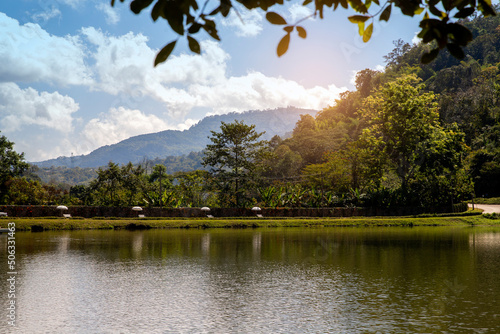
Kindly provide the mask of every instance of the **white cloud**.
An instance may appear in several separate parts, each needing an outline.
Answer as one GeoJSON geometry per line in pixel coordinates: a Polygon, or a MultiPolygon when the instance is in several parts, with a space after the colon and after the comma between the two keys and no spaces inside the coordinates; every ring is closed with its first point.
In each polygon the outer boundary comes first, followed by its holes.
{"type": "Polygon", "coordinates": [[[412,45],[417,45],[421,43],[422,41],[422,39],[418,37],[419,32],[416,32],[413,38],[412,39],[412,45]]]}
{"type": "Polygon", "coordinates": [[[109,4],[110,3],[100,3],[96,5],[96,9],[104,13],[106,21],[108,24],[113,25],[117,24],[120,20],[120,17],[118,13],[116,8],[112,8],[109,4]]]}
{"type": "Polygon", "coordinates": [[[77,8],[78,6],[83,4],[84,3],[88,1],[89,0],[55,0],[53,1],[58,2],[69,6],[73,8],[77,8]]]}
{"type": "Polygon", "coordinates": [[[264,16],[260,11],[256,10],[249,10],[247,9],[240,6],[240,7],[234,7],[230,12],[229,16],[221,21],[220,25],[235,28],[235,35],[242,37],[254,37],[260,34],[263,29],[262,23],[264,16]],[[239,8],[241,7],[241,11],[239,8]]]}
{"type": "Polygon", "coordinates": [[[214,111],[210,114],[224,114],[232,111],[243,112],[241,111],[273,108],[291,105],[306,108],[321,109],[333,103],[338,94],[346,89],[340,89],[332,85],[327,88],[319,87],[318,86],[308,89],[293,81],[280,78],[268,77],[259,72],[251,72],[244,76],[238,77],[231,77],[219,85],[213,86],[206,86],[194,85],[189,88],[188,92],[192,100],[196,101],[201,106],[209,106],[214,111]]]}
{"type": "Polygon", "coordinates": [[[75,85],[88,84],[92,81],[91,74],[84,61],[85,56],[84,49],[78,37],[67,36],[61,37],[50,35],[37,24],[29,23],[21,26],[17,20],[8,17],[0,12],[0,82],[35,82],[40,81],[64,85],[75,85]]]}
{"type": "Polygon", "coordinates": [[[49,1],[42,0],[38,0],[37,3],[38,6],[34,5],[32,6],[35,13],[30,16],[34,21],[44,25],[48,21],[56,17],[63,17],[60,9],[61,5],[66,5],[72,8],[72,9],[76,9],[89,0],[47,0],[49,1]]]}
{"type": "Polygon", "coordinates": [[[11,132],[19,130],[28,125],[37,125],[64,133],[68,133],[73,130],[72,121],[73,121],[72,114],[79,109],[79,105],[70,97],[61,95],[57,92],[52,93],[44,92],[40,93],[32,88],[22,89],[13,83],[0,83],[0,121],[5,132],[11,132]]]}
{"type": "MultiPolygon", "coordinates": [[[[349,82],[351,85],[356,86],[356,77],[359,72],[361,72],[361,70],[351,70],[351,76],[349,82]]],[[[381,72],[385,70],[385,66],[378,64],[377,64],[373,70],[376,71],[381,72]]]]}
{"type": "MultiPolygon", "coordinates": [[[[289,9],[288,8],[289,14],[286,16],[289,18],[289,22],[291,23],[295,23],[299,21],[308,17],[313,14],[313,10],[311,8],[302,6],[301,4],[295,3],[291,5],[289,9]]],[[[314,18],[310,18],[308,19],[312,19],[314,18]]]]}
{"type": "Polygon", "coordinates": [[[92,27],[82,29],[82,33],[90,43],[94,44],[98,49],[91,55],[95,60],[94,70],[97,76],[95,84],[93,88],[97,90],[101,90],[111,94],[117,94],[120,92],[131,94],[143,93],[144,89],[142,86],[145,84],[149,74],[153,72],[153,61],[156,53],[148,47],[146,43],[148,39],[140,33],[136,35],[131,32],[125,35],[118,37],[110,36],[92,27]]]}
{"type": "Polygon", "coordinates": [[[226,63],[230,57],[217,43],[210,41],[201,42],[202,55],[184,54],[172,57],[165,63],[154,68],[151,63],[157,51],[149,48],[146,36],[129,33],[119,37],[109,36],[93,28],[86,28],[81,31],[96,48],[95,57],[95,69],[99,76],[94,89],[102,90],[111,94],[125,94],[151,97],[164,103],[171,116],[181,121],[194,107],[210,108],[214,114],[263,108],[264,109],[290,105],[299,107],[320,109],[332,103],[345,88],[340,89],[333,86],[307,89],[294,81],[281,78],[268,77],[259,72],[252,72],[240,77],[228,76],[226,63]]]}
{"type": "Polygon", "coordinates": [[[355,86],[356,84],[356,77],[359,71],[360,73],[360,70],[359,70],[351,70],[351,76],[349,82],[351,85],[355,86]]]}
{"type": "Polygon", "coordinates": [[[170,128],[163,120],[154,115],[147,115],[139,110],[127,109],[123,107],[109,109],[108,113],[103,113],[97,118],[91,119],[85,127],[82,133],[83,138],[87,141],[92,149],[105,145],[113,144],[133,136],[148,133],[158,132],[170,128]]]}
{"type": "Polygon", "coordinates": [[[192,118],[188,119],[183,123],[177,125],[177,129],[180,130],[186,130],[190,128],[192,126],[198,123],[201,120],[190,119],[192,118]]]}
{"type": "Polygon", "coordinates": [[[53,18],[61,16],[61,12],[57,7],[53,6],[46,9],[46,10],[32,15],[32,19],[36,22],[39,22],[44,23],[48,21],[53,18]]]}

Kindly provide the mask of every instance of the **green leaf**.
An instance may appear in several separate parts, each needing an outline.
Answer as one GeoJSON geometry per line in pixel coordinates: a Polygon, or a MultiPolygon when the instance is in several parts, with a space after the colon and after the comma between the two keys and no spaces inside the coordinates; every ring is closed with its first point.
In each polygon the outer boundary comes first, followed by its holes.
{"type": "Polygon", "coordinates": [[[446,14],[438,9],[433,5],[429,5],[429,9],[432,14],[438,17],[443,17],[443,15],[447,15],[446,14]]]}
{"type": "Polygon", "coordinates": [[[266,15],[266,19],[272,24],[279,25],[283,25],[287,24],[286,20],[281,16],[278,14],[274,12],[267,12],[266,15]]]}
{"type": "Polygon", "coordinates": [[[201,29],[202,25],[196,22],[195,22],[189,27],[188,31],[190,34],[194,34],[198,32],[201,29]]]}
{"type": "Polygon", "coordinates": [[[423,29],[418,35],[419,38],[421,38],[423,43],[426,44],[430,42],[435,39],[435,35],[433,30],[431,29],[423,29]]]}
{"type": "Polygon", "coordinates": [[[130,5],[130,10],[136,14],[139,14],[142,10],[149,6],[153,1],[154,0],[133,0],[130,5]]]}
{"type": "Polygon", "coordinates": [[[299,37],[300,37],[304,39],[307,37],[307,33],[305,29],[303,27],[299,26],[296,27],[299,37]]]}
{"type": "Polygon", "coordinates": [[[423,64],[427,64],[429,63],[436,58],[439,53],[439,48],[435,48],[429,52],[424,53],[422,56],[421,61],[423,64]]]}
{"type": "Polygon", "coordinates": [[[190,50],[195,53],[200,54],[201,52],[200,46],[197,40],[188,35],[187,38],[188,38],[188,42],[190,50]]]}
{"type": "Polygon", "coordinates": [[[278,57],[280,57],[287,52],[289,46],[290,38],[290,34],[286,34],[280,41],[277,48],[277,53],[278,57]]]}
{"type": "Polygon", "coordinates": [[[349,21],[353,23],[363,23],[369,19],[370,18],[369,16],[359,15],[353,15],[348,17],[349,21]]]}
{"type": "Polygon", "coordinates": [[[218,6],[218,7],[213,10],[213,11],[208,14],[208,16],[213,16],[220,12],[221,10],[221,6],[218,6]]]}
{"type": "Polygon", "coordinates": [[[197,0],[191,0],[189,3],[189,4],[194,11],[197,11],[199,9],[198,4],[196,1],[197,0]]]}
{"type": "Polygon", "coordinates": [[[232,7],[231,1],[229,0],[221,0],[220,11],[223,16],[226,17],[229,15],[230,10],[232,7]]]}
{"type": "Polygon", "coordinates": [[[360,0],[348,0],[348,1],[353,9],[357,12],[362,13],[367,13],[368,11],[368,10],[365,4],[360,0]]]}
{"type": "Polygon", "coordinates": [[[451,23],[446,25],[446,27],[448,31],[453,37],[452,36],[453,43],[455,43],[462,46],[466,46],[473,38],[473,36],[469,29],[468,29],[460,24],[456,23],[451,23]]]}
{"type": "Polygon", "coordinates": [[[456,18],[457,18],[461,19],[466,18],[470,16],[475,12],[475,8],[473,7],[468,7],[461,9],[458,13],[453,16],[456,18]]]}
{"type": "Polygon", "coordinates": [[[219,41],[220,41],[220,39],[218,35],[215,22],[211,20],[205,18],[205,24],[202,26],[205,31],[213,38],[219,41]]]}
{"type": "Polygon", "coordinates": [[[421,2],[419,1],[399,1],[395,3],[397,3],[397,7],[401,8],[401,12],[405,15],[412,17],[415,15],[415,11],[420,7],[421,2]]]}
{"type": "Polygon", "coordinates": [[[157,54],[154,65],[155,67],[159,64],[167,60],[174,48],[176,44],[177,40],[174,41],[168,44],[157,54]]]}
{"type": "Polygon", "coordinates": [[[370,23],[366,29],[364,30],[363,37],[363,42],[365,42],[365,43],[369,41],[372,35],[373,31],[373,23],[370,23]]]}
{"type": "Polygon", "coordinates": [[[151,13],[151,18],[152,16],[153,21],[156,21],[160,16],[165,18],[164,14],[163,14],[165,3],[164,1],[158,1],[154,6],[151,13]]]}
{"type": "Polygon", "coordinates": [[[489,0],[478,0],[478,9],[482,12],[484,16],[495,16],[496,14],[495,10],[491,7],[491,1],[489,0]]]}
{"type": "Polygon", "coordinates": [[[360,36],[363,36],[364,34],[364,27],[365,23],[363,22],[359,22],[358,25],[358,32],[360,36]]]}
{"type": "Polygon", "coordinates": [[[369,16],[359,15],[348,16],[349,21],[358,25],[358,29],[360,37],[361,36],[363,36],[365,31],[365,22],[370,18],[369,16]]]}
{"type": "Polygon", "coordinates": [[[169,8],[168,10],[164,10],[163,12],[168,23],[174,32],[175,32],[179,35],[184,35],[184,14],[182,10],[178,8],[174,7],[175,8],[169,8]]]}
{"type": "Polygon", "coordinates": [[[388,22],[389,19],[391,14],[392,6],[393,5],[388,5],[383,11],[380,16],[380,21],[384,21],[388,22]]]}
{"type": "Polygon", "coordinates": [[[463,59],[465,56],[463,49],[458,45],[454,43],[448,43],[446,46],[451,55],[459,59],[463,59]]]}
{"type": "Polygon", "coordinates": [[[420,15],[425,9],[424,7],[419,7],[415,9],[414,14],[416,15],[420,15]]]}

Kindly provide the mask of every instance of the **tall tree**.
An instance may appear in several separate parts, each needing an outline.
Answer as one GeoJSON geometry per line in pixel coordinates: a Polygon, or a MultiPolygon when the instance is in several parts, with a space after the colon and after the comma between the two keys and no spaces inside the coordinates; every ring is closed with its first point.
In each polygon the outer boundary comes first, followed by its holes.
{"type": "Polygon", "coordinates": [[[256,172],[258,167],[258,163],[267,152],[268,142],[259,139],[265,132],[259,133],[255,131],[255,125],[247,125],[242,122],[236,120],[232,123],[221,122],[220,132],[211,131],[212,136],[209,138],[212,143],[207,145],[205,149],[202,164],[210,167],[210,172],[214,175],[215,181],[219,183],[220,190],[225,189],[229,192],[230,198],[234,198],[234,204],[239,207],[242,203],[240,199],[242,192],[246,190],[256,172]]]}
{"type": "Polygon", "coordinates": [[[124,203],[122,198],[121,198],[123,194],[122,179],[120,168],[118,165],[110,161],[106,169],[100,168],[97,171],[97,178],[91,182],[91,188],[95,191],[96,195],[96,200],[98,205],[118,206],[124,203]]]}
{"type": "Polygon", "coordinates": [[[381,164],[377,162],[376,168],[391,169],[399,179],[402,201],[398,204],[427,206],[447,204],[448,200],[452,201],[463,198],[471,194],[470,181],[466,176],[464,170],[463,161],[468,149],[464,140],[464,135],[456,125],[451,125],[449,129],[443,128],[439,122],[439,113],[435,95],[428,92],[424,94],[420,79],[413,75],[406,75],[386,84],[373,95],[366,99],[365,103],[364,114],[369,125],[363,132],[360,142],[371,148],[376,155],[385,159],[385,163],[381,164]]]}
{"type": "Polygon", "coordinates": [[[415,75],[408,75],[388,83],[373,95],[367,98],[365,102],[364,116],[368,119],[369,127],[364,130],[362,136],[363,140],[372,142],[374,147],[380,148],[379,154],[384,155],[388,158],[401,182],[403,189],[407,187],[408,179],[413,173],[423,154],[423,143],[430,138],[431,134],[438,126],[438,106],[433,93],[422,93],[422,86],[417,84],[421,81],[415,75]]]}
{"type": "Polygon", "coordinates": [[[14,143],[9,141],[3,134],[0,138],[0,203],[3,203],[5,201],[8,191],[8,181],[17,176],[20,176],[29,166],[24,160],[24,153],[18,154],[13,148],[14,143]]]}
{"type": "Polygon", "coordinates": [[[151,202],[156,202],[153,204],[159,204],[160,208],[164,204],[162,200],[164,191],[172,187],[171,177],[167,173],[167,168],[162,164],[156,164],[153,168],[151,175],[149,177],[149,181],[151,185],[155,188],[154,192],[157,196],[150,194],[151,202]]]}
{"type": "Polygon", "coordinates": [[[410,44],[406,43],[401,39],[397,39],[399,40],[393,42],[393,43],[395,47],[388,55],[384,56],[384,58],[387,64],[387,66],[397,66],[401,65],[401,61],[404,55],[409,51],[411,47],[410,44]]]}

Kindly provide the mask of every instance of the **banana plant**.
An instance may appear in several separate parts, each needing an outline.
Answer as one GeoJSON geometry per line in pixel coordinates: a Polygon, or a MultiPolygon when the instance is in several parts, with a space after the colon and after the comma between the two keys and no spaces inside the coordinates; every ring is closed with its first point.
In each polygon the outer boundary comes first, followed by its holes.
{"type": "Polygon", "coordinates": [[[177,208],[182,206],[183,199],[183,195],[178,196],[178,195],[175,191],[171,190],[165,190],[163,194],[162,199],[163,205],[167,207],[170,207],[177,208]]]}
{"type": "Polygon", "coordinates": [[[277,207],[279,204],[278,192],[276,187],[273,186],[269,186],[265,188],[258,188],[259,196],[260,194],[261,199],[265,206],[272,207],[277,207]]]}

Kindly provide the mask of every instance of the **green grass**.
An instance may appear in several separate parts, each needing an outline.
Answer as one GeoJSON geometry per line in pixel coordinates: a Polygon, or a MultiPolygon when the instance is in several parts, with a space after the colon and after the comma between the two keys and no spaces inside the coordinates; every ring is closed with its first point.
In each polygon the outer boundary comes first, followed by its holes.
{"type": "Polygon", "coordinates": [[[500,205],[500,197],[495,197],[497,198],[475,198],[474,201],[475,204],[485,204],[496,205],[500,205]]]}
{"type": "Polygon", "coordinates": [[[236,218],[150,218],[146,219],[132,218],[128,219],[112,218],[100,218],[96,219],[74,218],[67,219],[54,217],[46,218],[0,218],[0,227],[6,227],[8,222],[15,222],[17,231],[68,230],[107,229],[166,228],[228,228],[287,227],[319,227],[342,226],[500,226],[500,219],[487,218],[480,214],[480,209],[459,214],[445,215],[423,215],[412,217],[361,217],[339,218],[258,218],[254,217],[236,218]]]}

